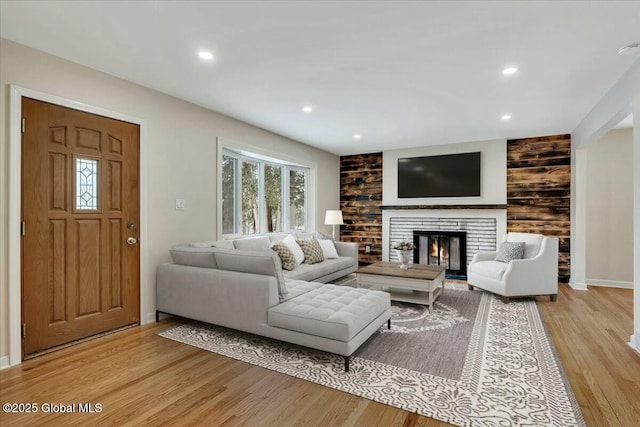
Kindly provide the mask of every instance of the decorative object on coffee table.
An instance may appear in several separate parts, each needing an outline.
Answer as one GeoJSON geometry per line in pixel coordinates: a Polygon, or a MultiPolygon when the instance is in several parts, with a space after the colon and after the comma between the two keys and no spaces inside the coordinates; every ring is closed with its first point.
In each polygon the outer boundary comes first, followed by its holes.
{"type": "Polygon", "coordinates": [[[408,250],[397,250],[397,251],[401,265],[400,264],[400,269],[406,270],[410,268],[409,263],[412,251],[408,250]]]}
{"type": "Polygon", "coordinates": [[[409,262],[412,253],[415,248],[414,242],[409,241],[402,241],[394,243],[394,248],[397,252],[401,264],[400,269],[406,270],[410,268],[409,262]]]}

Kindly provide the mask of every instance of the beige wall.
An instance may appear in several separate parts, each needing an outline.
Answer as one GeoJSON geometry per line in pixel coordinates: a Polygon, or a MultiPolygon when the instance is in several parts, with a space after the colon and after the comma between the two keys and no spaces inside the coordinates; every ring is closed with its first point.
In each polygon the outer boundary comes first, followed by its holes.
{"type": "Polygon", "coordinates": [[[216,239],[216,138],[220,137],[238,141],[276,153],[282,152],[305,163],[314,163],[318,166],[316,227],[326,232],[331,231],[322,224],[325,210],[339,208],[339,157],[155,91],[0,38],[0,133],[2,140],[0,151],[0,197],[1,205],[0,236],[1,240],[0,271],[0,357],[8,355],[8,328],[7,221],[8,209],[9,85],[12,84],[143,119],[147,124],[146,157],[148,187],[145,195],[148,208],[146,246],[148,250],[147,282],[140,285],[147,290],[149,298],[142,302],[142,320],[155,310],[155,268],[158,263],[169,260],[168,248],[175,244],[196,240],[216,239]],[[178,197],[186,200],[186,211],[174,211],[174,201],[178,197]]]}
{"type": "Polygon", "coordinates": [[[586,217],[587,224],[586,245],[586,272],[587,284],[592,285],[632,286],[633,276],[633,129],[610,130],[596,142],[586,148],[587,169],[586,178],[586,204],[587,208],[586,217]]]}
{"type": "Polygon", "coordinates": [[[427,205],[498,204],[506,204],[506,140],[481,141],[403,149],[384,151],[383,156],[383,205],[427,205]],[[410,157],[428,156],[459,153],[474,152],[481,152],[481,197],[443,198],[425,198],[403,199],[397,197],[397,163],[399,158],[410,157]]]}

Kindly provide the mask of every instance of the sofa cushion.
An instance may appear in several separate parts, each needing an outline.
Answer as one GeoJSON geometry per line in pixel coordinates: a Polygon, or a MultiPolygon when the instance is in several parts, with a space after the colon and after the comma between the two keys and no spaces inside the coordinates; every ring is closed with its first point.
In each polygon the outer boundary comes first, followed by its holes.
{"type": "Polygon", "coordinates": [[[302,250],[304,254],[304,262],[308,264],[315,264],[324,261],[324,257],[322,249],[317,239],[313,235],[307,239],[298,240],[296,241],[302,250]]]}
{"type": "Polygon", "coordinates": [[[275,277],[277,280],[279,297],[282,301],[287,295],[287,290],[285,281],[280,266],[280,262],[277,254],[271,250],[261,252],[257,251],[230,250],[218,248],[213,248],[214,252],[214,256],[219,269],[224,270],[266,275],[275,277]]]}
{"type": "Polygon", "coordinates": [[[511,232],[507,234],[506,241],[511,242],[525,242],[525,248],[524,252],[523,259],[529,259],[535,257],[538,253],[544,236],[540,234],[522,233],[515,233],[511,232]]]}
{"type": "Polygon", "coordinates": [[[295,258],[293,254],[286,245],[280,242],[273,243],[272,248],[278,255],[282,263],[282,269],[289,271],[293,270],[296,266],[296,262],[295,258]]]}
{"type": "Polygon", "coordinates": [[[286,284],[288,293],[286,298],[284,301],[291,299],[315,289],[316,289],[324,285],[323,283],[303,281],[304,280],[285,279],[286,284]]]}
{"type": "Polygon", "coordinates": [[[354,263],[353,258],[347,257],[340,257],[336,259],[329,259],[317,264],[301,264],[291,271],[285,271],[284,275],[286,279],[294,279],[312,281],[335,272],[352,267],[354,263]]]}
{"type": "Polygon", "coordinates": [[[201,248],[210,247],[216,247],[229,249],[233,249],[235,248],[232,240],[221,240],[217,241],[213,241],[195,242],[190,243],[189,246],[201,248]]]}
{"type": "Polygon", "coordinates": [[[524,254],[525,246],[525,242],[503,242],[500,246],[496,254],[495,261],[507,263],[513,260],[518,259],[522,259],[524,254]]]}
{"type": "Polygon", "coordinates": [[[235,248],[236,249],[248,251],[265,251],[271,248],[271,243],[270,239],[266,236],[255,237],[242,239],[237,239],[233,241],[235,248]]]}
{"type": "Polygon", "coordinates": [[[268,309],[268,325],[340,341],[348,342],[374,320],[390,308],[390,295],[385,292],[326,284],[268,309]]]}
{"type": "Polygon", "coordinates": [[[507,268],[509,264],[493,260],[491,261],[482,261],[470,264],[469,268],[469,272],[496,279],[501,280],[503,275],[507,268]]]}
{"type": "Polygon", "coordinates": [[[174,263],[182,265],[215,269],[218,268],[215,258],[213,254],[215,248],[211,247],[176,246],[169,250],[174,263]]]}

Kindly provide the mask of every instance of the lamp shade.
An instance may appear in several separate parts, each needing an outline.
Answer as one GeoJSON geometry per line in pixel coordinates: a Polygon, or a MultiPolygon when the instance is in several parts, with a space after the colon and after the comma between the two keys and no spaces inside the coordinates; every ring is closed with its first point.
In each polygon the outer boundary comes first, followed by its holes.
{"type": "Polygon", "coordinates": [[[325,220],[325,225],[340,225],[344,224],[343,222],[343,218],[341,210],[328,210],[326,211],[325,220]]]}

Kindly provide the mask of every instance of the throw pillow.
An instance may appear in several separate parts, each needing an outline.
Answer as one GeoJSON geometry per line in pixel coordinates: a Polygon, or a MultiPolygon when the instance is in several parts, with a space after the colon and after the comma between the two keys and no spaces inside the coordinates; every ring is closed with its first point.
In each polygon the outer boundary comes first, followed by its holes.
{"type": "Polygon", "coordinates": [[[333,241],[331,240],[317,240],[320,245],[325,259],[336,259],[339,257],[333,241]]]}
{"type": "Polygon", "coordinates": [[[512,260],[522,259],[524,255],[525,246],[525,242],[503,242],[500,246],[495,258],[496,261],[507,263],[512,260]]]}
{"type": "Polygon", "coordinates": [[[296,261],[296,265],[300,265],[304,260],[305,255],[293,236],[293,235],[289,234],[283,239],[280,242],[286,245],[293,254],[296,261]]]}
{"type": "Polygon", "coordinates": [[[272,248],[279,256],[282,263],[282,268],[288,271],[290,271],[294,269],[296,265],[296,261],[293,254],[286,245],[280,242],[277,242],[273,244],[272,248]]]}
{"type": "Polygon", "coordinates": [[[540,234],[521,233],[509,232],[506,236],[505,241],[514,242],[525,242],[525,248],[524,252],[523,259],[529,259],[535,257],[538,253],[540,249],[544,236],[540,234]]]}
{"type": "Polygon", "coordinates": [[[313,264],[318,263],[324,261],[324,257],[322,249],[316,238],[312,236],[312,237],[302,240],[297,240],[298,245],[299,245],[304,253],[305,257],[304,262],[308,264],[313,264]]]}

